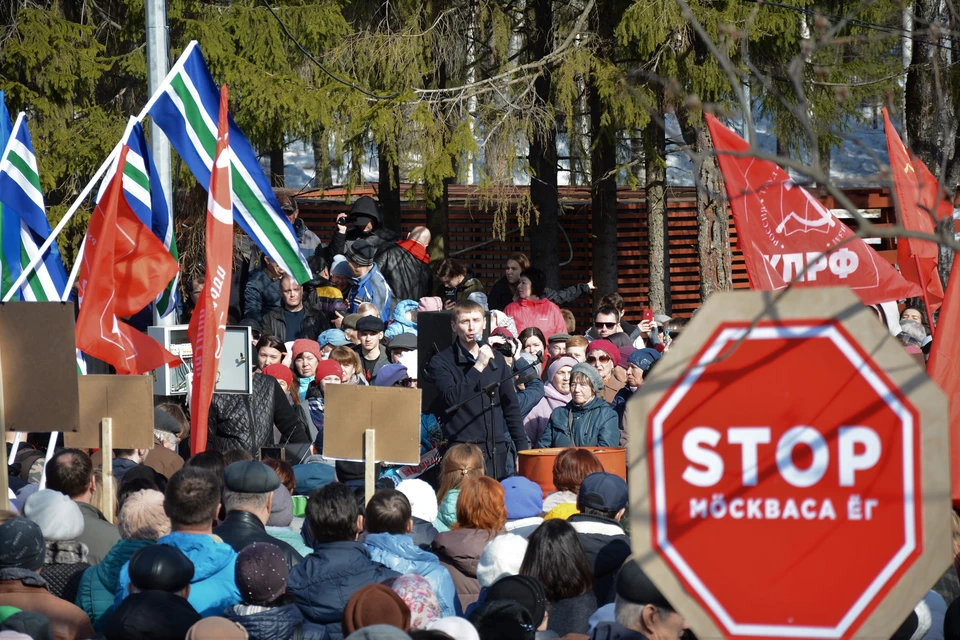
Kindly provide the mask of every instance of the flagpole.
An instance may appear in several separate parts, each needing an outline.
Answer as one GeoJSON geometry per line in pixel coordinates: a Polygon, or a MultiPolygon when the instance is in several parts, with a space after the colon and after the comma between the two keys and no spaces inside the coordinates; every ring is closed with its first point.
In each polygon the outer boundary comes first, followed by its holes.
{"type": "MultiPolygon", "coordinates": [[[[8,302],[15,292],[19,290],[22,285],[43,259],[44,254],[48,251],[64,228],[77,212],[92,190],[94,185],[101,179],[119,152],[122,145],[118,143],[105,160],[48,237],[40,247],[36,254],[22,271],[11,288],[3,297],[2,302],[8,302]]],[[[178,60],[150,98],[136,119],[139,123],[147,116],[150,109],[170,83],[171,78],[181,70],[187,57],[197,45],[197,41],[191,41],[185,49],[178,60]]],[[[72,287],[72,282],[76,279],[74,274],[64,293],[64,297],[72,287]]],[[[73,270],[76,274],[76,263],[80,262],[80,253],[75,263],[73,270]]],[[[19,124],[23,112],[18,117],[19,124]]]]}

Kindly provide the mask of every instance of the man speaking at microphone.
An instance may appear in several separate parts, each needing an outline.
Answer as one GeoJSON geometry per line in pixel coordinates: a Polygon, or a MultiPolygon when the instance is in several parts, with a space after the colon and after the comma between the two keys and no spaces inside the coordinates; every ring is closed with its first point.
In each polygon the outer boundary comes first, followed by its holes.
{"type": "Polygon", "coordinates": [[[429,368],[438,392],[447,410],[458,407],[441,420],[444,438],[450,446],[461,443],[474,443],[483,451],[487,475],[499,480],[515,474],[515,468],[508,464],[508,445],[505,433],[509,433],[517,451],[529,449],[530,445],[522,423],[519,404],[513,382],[513,372],[502,356],[482,341],[485,317],[483,307],[471,301],[465,301],[454,306],[451,324],[456,339],[450,347],[438,353],[430,360],[429,368]],[[487,393],[480,393],[484,390],[493,390],[487,393]]]}

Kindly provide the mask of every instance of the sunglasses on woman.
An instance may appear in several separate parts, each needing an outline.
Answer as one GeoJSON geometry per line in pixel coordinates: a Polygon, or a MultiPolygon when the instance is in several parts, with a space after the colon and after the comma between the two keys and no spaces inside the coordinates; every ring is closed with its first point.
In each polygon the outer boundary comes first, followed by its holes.
{"type": "Polygon", "coordinates": [[[607,355],[601,355],[597,357],[593,356],[587,357],[586,362],[591,365],[595,365],[598,361],[603,364],[609,363],[611,361],[611,357],[607,355]]]}

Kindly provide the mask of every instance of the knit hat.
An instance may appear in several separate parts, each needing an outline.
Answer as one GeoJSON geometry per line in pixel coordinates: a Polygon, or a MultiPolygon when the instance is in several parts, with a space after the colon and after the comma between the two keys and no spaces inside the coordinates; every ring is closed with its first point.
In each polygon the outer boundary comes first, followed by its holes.
{"type": "Polygon", "coordinates": [[[182,430],[180,423],[171,415],[162,409],[155,407],[154,412],[154,430],[176,434],[180,434],[182,430]]]}
{"type": "Polygon", "coordinates": [[[417,310],[419,312],[424,312],[441,311],[443,308],[443,302],[441,298],[437,296],[430,296],[419,298],[417,310]]]}
{"type": "Polygon", "coordinates": [[[662,354],[653,348],[638,349],[628,357],[628,363],[639,368],[644,371],[649,371],[653,364],[661,358],[662,354]]]}
{"type": "Polygon", "coordinates": [[[40,527],[34,522],[21,517],[14,517],[0,525],[0,569],[11,568],[19,568],[37,571],[45,562],[46,548],[40,527]]]}
{"type": "Polygon", "coordinates": [[[584,363],[579,363],[571,370],[571,382],[573,377],[573,376],[579,373],[585,375],[590,382],[594,390],[595,394],[599,395],[603,393],[604,389],[604,382],[598,370],[591,365],[584,363]]]}
{"type": "Polygon", "coordinates": [[[488,309],[488,299],[486,294],[482,292],[474,292],[468,295],[468,300],[479,304],[483,309],[485,313],[488,309]]]}
{"type": "Polygon", "coordinates": [[[293,517],[293,505],[292,498],[287,488],[282,484],[273,491],[273,500],[268,520],[266,526],[288,527],[291,525],[293,517]]]}
{"type": "Polygon", "coordinates": [[[279,363],[275,363],[267,366],[263,369],[262,373],[269,376],[273,377],[279,381],[283,381],[286,382],[288,389],[293,385],[293,378],[292,371],[289,367],[279,363]]]}
{"type": "Polygon", "coordinates": [[[319,346],[322,348],[329,345],[334,347],[347,345],[348,342],[342,330],[333,328],[332,329],[328,329],[320,333],[317,340],[319,346]]]}
{"type": "Polygon", "coordinates": [[[331,358],[326,360],[321,360],[317,366],[314,378],[315,382],[319,383],[324,378],[328,376],[334,375],[342,379],[343,373],[342,367],[339,362],[331,358]]]}
{"type": "Polygon", "coordinates": [[[353,274],[348,264],[345,255],[339,254],[334,257],[330,270],[331,276],[336,275],[344,276],[348,278],[352,278],[353,274]]]}
{"type": "Polygon", "coordinates": [[[302,338],[294,341],[293,344],[291,357],[293,362],[301,353],[311,353],[320,361],[322,358],[320,347],[316,341],[302,338]]]}
{"type": "Polygon", "coordinates": [[[375,625],[390,625],[406,632],[410,630],[411,612],[407,605],[394,591],[382,584],[374,583],[365,586],[355,592],[348,601],[344,610],[342,620],[342,629],[344,634],[350,634],[359,629],[375,625]]]}
{"type": "Polygon", "coordinates": [[[409,377],[407,369],[405,365],[391,363],[382,367],[378,373],[375,382],[375,386],[382,387],[391,387],[398,382],[409,377]]]}
{"type": "Polygon", "coordinates": [[[543,495],[541,487],[524,476],[512,476],[501,481],[504,491],[507,516],[509,520],[534,517],[541,515],[543,504],[543,495]]]}
{"type": "Polygon", "coordinates": [[[351,245],[347,247],[346,254],[346,258],[358,266],[364,267],[372,265],[376,254],[376,247],[363,238],[354,241],[351,245]]]}
{"type": "Polygon", "coordinates": [[[605,351],[613,361],[614,366],[618,365],[620,361],[620,354],[619,347],[609,340],[603,339],[591,341],[586,350],[588,354],[592,351],[599,349],[605,351]]]}
{"type": "Polygon", "coordinates": [[[535,356],[526,352],[521,352],[516,358],[514,369],[517,371],[524,370],[517,374],[517,384],[524,384],[539,377],[543,366],[539,363],[534,366],[530,366],[538,360],[535,356]]]}
{"type": "Polygon", "coordinates": [[[247,640],[249,635],[245,628],[238,623],[222,617],[209,617],[201,620],[193,625],[186,634],[184,640],[209,640],[213,639],[222,640],[247,640]]]}
{"type": "Polygon", "coordinates": [[[573,367],[580,363],[576,359],[571,356],[563,355],[551,361],[550,365],[547,368],[546,381],[551,382],[558,371],[564,367],[573,367]]]}
{"type": "Polygon", "coordinates": [[[547,599],[543,586],[538,579],[525,575],[515,575],[502,578],[495,583],[487,590],[486,602],[494,602],[500,600],[510,600],[518,602],[530,613],[534,629],[542,623],[547,609],[547,599]]]}
{"type": "Polygon", "coordinates": [[[477,565],[476,574],[479,584],[483,587],[489,587],[502,577],[518,574],[528,545],[527,540],[520,535],[508,533],[496,537],[486,545],[480,557],[477,565]]]}
{"type": "Polygon", "coordinates": [[[263,542],[257,542],[247,546],[237,555],[235,570],[235,582],[244,603],[248,604],[264,606],[274,601],[286,592],[289,570],[283,552],[275,545],[263,542]]]}
{"type": "Polygon", "coordinates": [[[164,544],[155,544],[142,547],[132,555],[128,564],[128,570],[131,583],[141,591],[156,590],[175,593],[185,589],[193,580],[195,569],[193,562],[178,548],[164,544]]]}
{"type": "Polygon", "coordinates": [[[459,617],[447,617],[434,621],[427,629],[443,632],[455,640],[480,640],[479,634],[474,626],[466,619],[459,617]]]}
{"type": "Polygon", "coordinates": [[[512,640],[536,640],[536,628],[533,623],[529,610],[519,602],[512,600],[503,600],[491,601],[487,600],[471,612],[469,619],[476,627],[481,638],[485,640],[494,638],[512,640]]]}
{"type": "Polygon", "coordinates": [[[76,540],[84,531],[83,515],[78,505],[65,495],[57,491],[45,489],[37,492],[28,498],[24,506],[24,515],[30,520],[38,524],[46,542],[76,540]]]}
{"type": "Polygon", "coordinates": [[[567,502],[568,503],[562,503],[553,509],[546,515],[544,516],[544,520],[557,519],[567,520],[571,516],[579,513],[576,504],[567,502]]]}
{"type": "Polygon", "coordinates": [[[127,495],[120,510],[118,517],[118,527],[121,538],[127,540],[150,540],[155,541],[164,536],[169,534],[171,530],[171,523],[163,508],[164,494],[159,491],[150,489],[144,489],[127,495]]]}
{"type": "Polygon", "coordinates": [[[392,589],[407,605],[411,614],[410,628],[414,630],[427,628],[431,623],[442,615],[438,598],[430,584],[423,576],[414,574],[407,574],[399,577],[393,582],[392,589]]]}
{"type": "Polygon", "coordinates": [[[396,488],[406,496],[411,506],[411,515],[423,521],[432,522],[437,518],[438,512],[437,496],[432,487],[426,482],[420,479],[409,479],[401,481],[396,488]]]}
{"type": "Polygon", "coordinates": [[[632,345],[624,345],[618,347],[619,355],[620,355],[619,362],[624,364],[628,359],[637,349],[632,345]]]}
{"type": "Polygon", "coordinates": [[[377,624],[359,629],[347,636],[345,640],[409,640],[410,636],[400,629],[390,625],[382,624],[377,624]]]}

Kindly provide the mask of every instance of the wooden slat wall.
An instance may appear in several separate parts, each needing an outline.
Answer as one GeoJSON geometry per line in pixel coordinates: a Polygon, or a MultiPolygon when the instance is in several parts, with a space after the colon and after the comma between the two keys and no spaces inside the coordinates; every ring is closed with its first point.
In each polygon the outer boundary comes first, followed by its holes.
{"type": "MultiPolygon", "coordinates": [[[[488,289],[501,276],[508,256],[517,251],[529,254],[529,240],[517,232],[515,219],[509,222],[510,233],[504,241],[492,239],[493,211],[478,209],[477,187],[453,185],[449,192],[450,254],[470,267],[488,289]]],[[[672,314],[687,318],[700,304],[695,188],[675,187],[668,190],[668,233],[672,314]]],[[[619,290],[636,316],[648,303],[649,279],[645,196],[643,191],[620,186],[618,206],[618,260],[619,290]]],[[[561,262],[569,262],[561,267],[560,279],[564,286],[585,282],[591,277],[591,204],[589,187],[560,187],[560,199],[563,211],[560,222],[572,248],[572,255],[562,231],[558,238],[561,262]]],[[[349,210],[344,189],[296,194],[302,218],[324,241],[328,240],[339,212],[349,210]]],[[[888,189],[854,189],[845,192],[859,208],[879,210],[881,225],[894,224],[891,198],[888,189]]],[[[404,233],[416,226],[425,224],[426,211],[419,197],[403,200],[401,225],[404,233]]],[[[589,327],[592,302],[587,295],[567,306],[577,318],[579,332],[589,327]]],[[[748,288],[748,282],[742,254],[733,248],[733,279],[735,288],[748,288]]],[[[887,259],[895,260],[894,241],[886,240],[877,247],[887,259]]],[[[352,193],[351,199],[364,195],[376,196],[376,184],[368,184],[352,193]]],[[[825,205],[831,208],[836,206],[831,198],[820,196],[825,205]]],[[[731,219],[731,241],[736,248],[736,232],[731,219]]],[[[511,193],[519,194],[526,187],[516,187],[511,193]]],[[[402,193],[406,194],[409,185],[404,185],[402,193]]]]}

